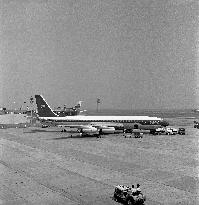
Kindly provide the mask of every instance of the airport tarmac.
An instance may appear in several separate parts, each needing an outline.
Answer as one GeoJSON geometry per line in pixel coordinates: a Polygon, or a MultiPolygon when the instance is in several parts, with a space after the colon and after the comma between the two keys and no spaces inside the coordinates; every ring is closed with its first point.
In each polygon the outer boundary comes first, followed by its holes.
{"type": "Polygon", "coordinates": [[[71,133],[62,133],[54,128],[20,128],[0,129],[0,136],[1,157],[0,165],[0,204],[7,205],[75,205],[79,204],[86,205],[116,205],[121,203],[115,202],[112,198],[115,186],[119,184],[130,185],[139,183],[143,192],[146,196],[146,205],[194,205],[199,204],[199,197],[198,193],[199,183],[199,157],[198,153],[199,143],[199,130],[190,126],[185,126],[187,134],[174,136],[160,135],[155,136],[147,134],[141,139],[137,138],[124,138],[122,134],[116,135],[106,135],[101,138],[91,137],[79,137],[72,132],[73,138],[70,137],[71,133]]]}

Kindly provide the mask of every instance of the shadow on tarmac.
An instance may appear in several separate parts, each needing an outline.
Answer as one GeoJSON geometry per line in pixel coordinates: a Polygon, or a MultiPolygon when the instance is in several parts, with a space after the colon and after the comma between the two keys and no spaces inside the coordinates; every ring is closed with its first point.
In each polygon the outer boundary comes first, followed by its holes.
{"type": "Polygon", "coordinates": [[[31,129],[31,128],[28,130],[23,132],[30,133],[45,132],[51,132],[64,133],[68,133],[72,134],[73,133],[77,133],[77,131],[71,130],[61,131],[63,130],[59,130],[53,129],[55,130],[51,129],[42,129],[44,128],[38,129],[31,129]]]}
{"type": "MultiPolygon", "coordinates": [[[[52,140],[56,140],[71,139],[83,139],[87,138],[88,139],[93,139],[91,138],[95,139],[102,138],[101,136],[85,135],[82,136],[78,134],[74,135],[70,134],[72,135],[63,136],[52,138],[50,139],[52,140]]],[[[49,138],[48,140],[50,140],[49,138]]]]}
{"type": "Polygon", "coordinates": [[[69,139],[73,138],[74,139],[93,138],[97,139],[95,138],[101,138],[101,136],[89,135],[81,135],[74,130],[66,130],[65,132],[59,131],[61,130],[56,130],[44,129],[40,128],[42,129],[28,129],[24,130],[24,133],[30,133],[34,134],[35,133],[45,133],[43,132],[48,133],[48,132],[51,133],[57,133],[61,134],[57,137],[51,138],[46,140],[58,140],[69,139]]]}
{"type": "Polygon", "coordinates": [[[53,130],[48,130],[36,129],[33,129],[29,130],[25,130],[24,133],[33,133],[46,132],[59,132],[61,131],[53,130]]]}

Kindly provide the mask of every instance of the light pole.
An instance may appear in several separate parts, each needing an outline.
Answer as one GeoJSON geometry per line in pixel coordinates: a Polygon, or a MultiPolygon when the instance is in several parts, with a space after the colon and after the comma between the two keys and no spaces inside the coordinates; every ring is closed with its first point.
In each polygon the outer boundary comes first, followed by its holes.
{"type": "Polygon", "coordinates": [[[100,102],[101,104],[101,101],[98,97],[97,99],[97,111],[98,113],[98,109],[100,102]]]}
{"type": "Polygon", "coordinates": [[[16,111],[15,104],[16,102],[14,100],[13,104],[14,102],[14,106],[13,113],[15,109],[16,111]]]}
{"type": "Polygon", "coordinates": [[[33,104],[34,100],[32,96],[30,97],[31,111],[31,124],[32,126],[33,118],[33,104]]]}
{"type": "MultiPolygon", "coordinates": [[[[27,110],[25,104],[26,106],[26,101],[24,101],[24,109],[23,107],[25,113],[25,110],[27,110]]],[[[26,111],[26,113],[27,113],[27,112],[26,111]]]]}

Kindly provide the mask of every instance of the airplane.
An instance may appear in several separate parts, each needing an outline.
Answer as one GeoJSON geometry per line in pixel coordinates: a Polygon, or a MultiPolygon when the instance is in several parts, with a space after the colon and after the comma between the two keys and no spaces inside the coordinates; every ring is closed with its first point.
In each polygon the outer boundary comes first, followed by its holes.
{"type": "Polygon", "coordinates": [[[60,109],[54,110],[52,111],[60,117],[62,117],[70,115],[79,115],[79,114],[84,112],[87,110],[80,110],[81,106],[83,101],[78,101],[78,102],[74,107],[68,108],[65,107],[65,105],[63,109],[60,109]]]}
{"type": "Polygon", "coordinates": [[[56,114],[46,102],[42,95],[35,95],[39,120],[43,123],[47,123],[53,126],[73,128],[77,128],[81,135],[94,134],[103,134],[114,133],[120,129],[126,130],[141,129],[150,130],[154,130],[159,127],[165,127],[169,125],[169,123],[161,118],[156,117],[142,116],[87,116],[81,115],[67,116],[61,117],[56,114]]]}

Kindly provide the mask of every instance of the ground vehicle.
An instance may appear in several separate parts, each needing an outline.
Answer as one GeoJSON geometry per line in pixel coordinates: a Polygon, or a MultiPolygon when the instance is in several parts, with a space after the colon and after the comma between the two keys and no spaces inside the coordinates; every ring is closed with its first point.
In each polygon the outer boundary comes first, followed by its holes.
{"type": "Polygon", "coordinates": [[[150,133],[154,135],[159,135],[165,133],[165,128],[157,128],[151,132],[150,133]]]}
{"type": "Polygon", "coordinates": [[[140,192],[132,192],[131,188],[127,186],[121,185],[117,185],[115,188],[114,194],[114,198],[116,201],[120,201],[119,200],[123,202],[128,205],[143,205],[146,199],[146,197],[140,192]]]}
{"type": "MultiPolygon", "coordinates": [[[[142,138],[145,132],[146,135],[146,133],[150,133],[150,130],[135,129],[131,130],[131,131],[127,129],[126,130],[125,128],[124,133],[129,133],[134,134],[134,137],[137,138],[142,138]]],[[[131,137],[133,136],[129,135],[127,135],[131,137]]]]}
{"type": "Polygon", "coordinates": [[[166,135],[176,135],[178,132],[179,131],[175,128],[167,127],[165,130],[166,135]]]}
{"type": "Polygon", "coordinates": [[[199,130],[199,124],[194,124],[194,128],[198,128],[199,130]]]}
{"type": "Polygon", "coordinates": [[[175,135],[178,134],[178,129],[174,128],[170,128],[173,130],[173,134],[175,135]]]}
{"type": "Polygon", "coordinates": [[[198,128],[199,130],[199,122],[198,121],[194,121],[194,128],[198,128]]]}
{"type": "Polygon", "coordinates": [[[134,133],[134,137],[137,138],[143,138],[143,133],[141,132],[136,132],[138,133],[134,133]]]}
{"type": "Polygon", "coordinates": [[[185,135],[185,128],[179,128],[178,130],[178,134],[183,135],[185,135]]]}
{"type": "Polygon", "coordinates": [[[48,125],[44,124],[42,124],[42,128],[45,128],[50,127],[48,125]]]}

